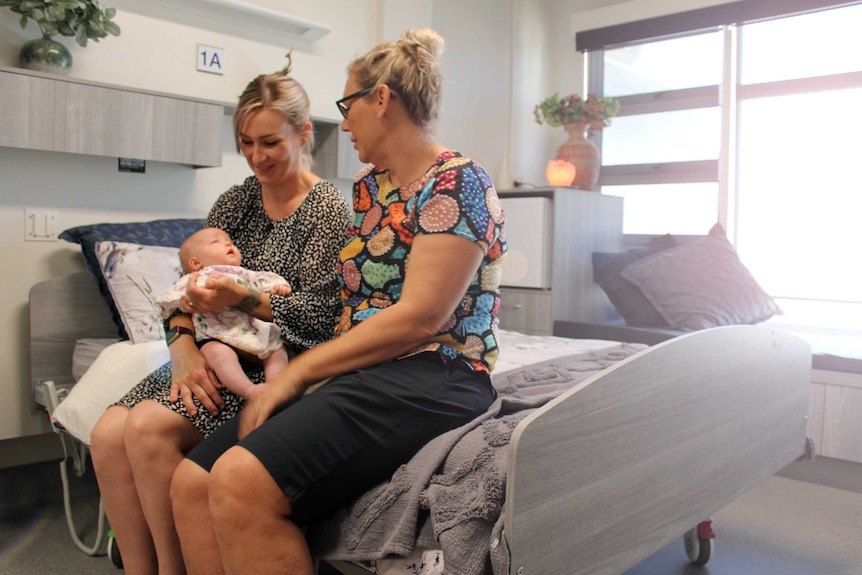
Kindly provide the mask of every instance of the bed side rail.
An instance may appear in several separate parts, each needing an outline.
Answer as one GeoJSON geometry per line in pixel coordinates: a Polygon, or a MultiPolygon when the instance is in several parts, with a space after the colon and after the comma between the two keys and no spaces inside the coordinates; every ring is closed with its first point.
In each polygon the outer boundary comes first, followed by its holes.
{"type": "Polygon", "coordinates": [[[585,382],[523,420],[514,433],[510,447],[505,534],[511,555],[511,572],[523,575],[574,574],[617,574],[626,571],[803,454],[806,441],[811,358],[810,346],[798,337],[774,329],[752,326],[731,326],[684,335],[638,353],[585,382]]]}
{"type": "Polygon", "coordinates": [[[38,282],[31,287],[29,294],[30,354],[30,372],[33,383],[52,380],[58,389],[73,384],[72,369],[72,357],[76,341],[84,337],[97,338],[117,337],[118,330],[112,320],[110,312],[99,292],[96,281],[88,272],[78,272],[38,282]]]}

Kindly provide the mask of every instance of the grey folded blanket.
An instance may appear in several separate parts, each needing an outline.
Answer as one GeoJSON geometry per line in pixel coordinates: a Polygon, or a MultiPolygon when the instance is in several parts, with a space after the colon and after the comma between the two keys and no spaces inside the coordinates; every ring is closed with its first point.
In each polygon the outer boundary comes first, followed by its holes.
{"type": "Polygon", "coordinates": [[[407,463],[399,468],[389,481],[367,492],[347,508],[309,529],[308,540],[313,555],[317,558],[356,562],[380,559],[390,555],[409,556],[415,548],[442,549],[447,575],[507,574],[509,570],[508,550],[501,536],[510,437],[517,424],[533,411],[572,387],[619,361],[645,348],[640,345],[614,344],[607,348],[549,360],[509,371],[493,378],[499,397],[486,412],[469,423],[433,439],[407,463]]]}

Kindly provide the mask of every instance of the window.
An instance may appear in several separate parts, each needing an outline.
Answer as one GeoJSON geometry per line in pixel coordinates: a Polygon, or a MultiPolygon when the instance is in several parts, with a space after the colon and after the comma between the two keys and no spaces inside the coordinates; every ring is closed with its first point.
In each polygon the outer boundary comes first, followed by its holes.
{"type": "Polygon", "coordinates": [[[617,97],[621,103],[620,115],[613,119],[612,128],[602,132],[602,177],[600,182],[602,193],[625,197],[624,230],[626,234],[655,235],[670,233],[678,235],[703,234],[719,219],[719,162],[722,151],[722,110],[718,103],[723,71],[723,33],[717,30],[690,36],[647,42],[602,51],[592,59],[600,62],[602,83],[599,88],[591,86],[589,91],[617,97]]]}
{"type": "Polygon", "coordinates": [[[636,235],[655,235],[656,230],[672,230],[675,235],[703,235],[705,230],[709,230],[716,221],[716,206],[718,202],[718,184],[714,183],[682,183],[623,185],[613,186],[610,192],[605,189],[603,193],[624,197],[624,229],[626,233],[636,235]],[[685,214],[681,219],[680,214],[685,214]]]}
{"type": "Polygon", "coordinates": [[[799,78],[814,77],[859,71],[862,58],[862,40],[857,31],[862,18],[862,4],[803,15],[743,25],[741,48],[744,54],[741,69],[741,84],[754,84],[799,78]]]}
{"type": "Polygon", "coordinates": [[[862,245],[862,183],[858,167],[862,153],[862,41],[856,32],[862,24],[862,3],[762,21],[716,26],[654,40],[647,38],[590,52],[590,92],[620,98],[621,110],[612,127],[601,134],[603,165],[600,184],[602,193],[625,197],[624,232],[633,235],[704,235],[715,221],[723,222],[745,265],[786,312],[777,321],[805,329],[862,335],[862,270],[857,253],[862,245]]]}
{"type": "Polygon", "coordinates": [[[722,67],[721,37],[716,32],[677,39],[659,41],[606,50],[604,54],[604,95],[614,97],[716,85],[720,82],[722,67]]]}
{"type": "Polygon", "coordinates": [[[703,160],[715,160],[719,157],[720,145],[720,111],[717,107],[651,113],[613,118],[613,129],[603,133],[602,161],[604,166],[617,165],[646,164],[703,160]]]}

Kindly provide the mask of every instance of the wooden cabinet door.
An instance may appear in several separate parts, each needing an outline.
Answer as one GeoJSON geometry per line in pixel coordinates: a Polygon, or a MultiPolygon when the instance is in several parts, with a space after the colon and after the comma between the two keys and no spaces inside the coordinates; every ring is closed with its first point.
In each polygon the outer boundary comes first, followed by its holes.
{"type": "Polygon", "coordinates": [[[533,335],[551,335],[553,330],[553,303],[552,292],[545,290],[535,290],[511,288],[501,288],[501,295],[502,303],[499,314],[500,327],[503,329],[533,335]]]}
{"type": "Polygon", "coordinates": [[[0,146],[37,150],[159,161],[197,166],[220,166],[222,153],[221,129],[224,116],[224,107],[218,104],[61,79],[0,71],[0,146]]]}

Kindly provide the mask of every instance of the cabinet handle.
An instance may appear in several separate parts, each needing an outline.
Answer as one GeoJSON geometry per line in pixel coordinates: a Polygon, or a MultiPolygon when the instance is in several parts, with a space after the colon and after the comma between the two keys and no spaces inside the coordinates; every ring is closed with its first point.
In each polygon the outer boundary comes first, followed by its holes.
{"type": "Polygon", "coordinates": [[[515,304],[507,307],[511,308],[509,309],[517,310],[522,309],[523,305],[521,304],[515,304]]]}

